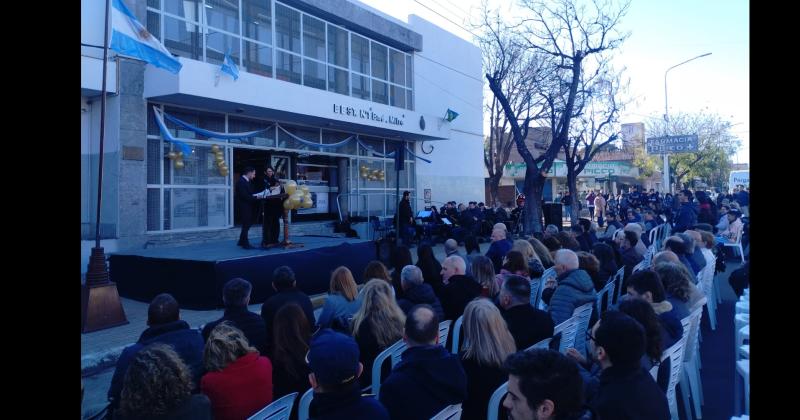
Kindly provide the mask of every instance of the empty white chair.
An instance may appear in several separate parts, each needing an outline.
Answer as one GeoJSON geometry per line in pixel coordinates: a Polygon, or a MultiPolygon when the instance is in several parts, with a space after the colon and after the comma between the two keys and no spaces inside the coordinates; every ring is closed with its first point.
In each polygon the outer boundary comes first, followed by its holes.
{"type": "Polygon", "coordinates": [[[577,317],[577,327],[574,342],[574,347],[580,354],[585,355],[586,342],[586,333],[594,305],[595,304],[591,302],[580,306],[573,311],[573,317],[577,317]]]}
{"type": "Polygon", "coordinates": [[[572,317],[556,326],[554,329],[554,336],[561,333],[561,339],[559,345],[559,353],[566,354],[567,348],[575,346],[575,341],[578,328],[578,318],[575,316],[572,317]]]}
{"type": "Polygon", "coordinates": [[[667,389],[667,397],[669,405],[669,409],[673,420],[679,420],[676,393],[676,387],[680,379],[683,369],[682,363],[683,361],[684,351],[687,339],[687,333],[675,344],[664,352],[662,356],[662,361],[669,357],[671,365],[668,388],[667,389]]]}
{"type": "Polygon", "coordinates": [[[309,416],[309,410],[310,404],[313,399],[313,388],[310,388],[303,394],[300,400],[298,407],[298,420],[308,420],[309,416]]]}
{"type": "Polygon", "coordinates": [[[288,420],[291,414],[293,403],[299,393],[295,392],[286,395],[275,401],[274,401],[259,411],[248,418],[248,420],[288,420]]]}
{"type": "Polygon", "coordinates": [[[643,260],[635,266],[634,267],[632,270],[633,273],[646,269],[650,265],[648,261],[644,260],[643,260]]]}
{"type": "Polygon", "coordinates": [[[736,362],[735,386],[734,401],[734,414],[739,414],[741,411],[741,399],[742,385],[744,389],[745,408],[744,413],[749,415],[750,388],[749,379],[749,359],[744,359],[736,362]]]}
{"type": "Polygon", "coordinates": [[[460,420],[462,411],[462,407],[461,404],[455,404],[449,406],[445,408],[435,416],[430,419],[432,420],[460,420]]]}
{"type": "Polygon", "coordinates": [[[749,314],[749,301],[740,301],[735,304],[735,314],[746,313],[744,314],[749,314]]]}
{"type": "Polygon", "coordinates": [[[401,355],[407,348],[407,344],[401,339],[380,353],[375,359],[373,365],[371,391],[375,396],[377,399],[380,391],[382,366],[386,359],[391,359],[391,366],[394,367],[401,359],[401,355]]]}
{"type": "Polygon", "coordinates": [[[690,321],[689,331],[686,343],[683,364],[684,373],[681,382],[681,387],[684,404],[684,411],[687,418],[691,418],[691,408],[689,405],[689,392],[694,403],[694,408],[695,418],[702,418],[701,404],[703,404],[702,384],[700,374],[700,370],[698,362],[700,357],[698,341],[703,304],[708,299],[704,297],[700,301],[689,317],[690,321]]]}
{"type": "Polygon", "coordinates": [[[552,337],[548,338],[546,338],[527,348],[526,351],[534,349],[548,349],[550,343],[552,339],[552,337]]]}
{"type": "MultiPolygon", "coordinates": [[[[451,347],[451,354],[457,354],[459,350],[460,333],[461,333],[463,321],[463,315],[456,320],[453,329],[453,341],[451,347]]],[[[445,342],[440,342],[443,346],[446,342],[446,339],[445,342]]]]}
{"type": "Polygon", "coordinates": [[[500,406],[502,402],[504,396],[506,395],[508,387],[508,381],[498,387],[496,391],[492,395],[489,400],[488,407],[487,420],[497,420],[499,416],[500,406]]]}
{"type": "MultiPolygon", "coordinates": [[[[716,291],[714,287],[714,272],[715,266],[714,263],[708,265],[701,271],[700,286],[707,299],[706,306],[708,312],[709,320],[712,330],[716,330],[716,314],[717,302],[716,291]]],[[[716,262],[716,259],[712,260],[716,262]]]]}

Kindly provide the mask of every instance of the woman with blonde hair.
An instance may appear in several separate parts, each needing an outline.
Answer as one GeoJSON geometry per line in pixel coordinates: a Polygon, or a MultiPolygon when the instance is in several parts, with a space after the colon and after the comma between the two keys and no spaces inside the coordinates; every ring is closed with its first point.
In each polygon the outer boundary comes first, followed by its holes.
{"type": "Polygon", "coordinates": [[[352,317],[362,304],[358,296],[358,289],[352,274],[350,270],[344,266],[340,266],[333,271],[330,281],[329,292],[324,305],[317,324],[319,328],[332,328],[339,331],[345,332],[349,332],[349,324],[352,317]]]}
{"type": "Polygon", "coordinates": [[[210,333],[204,351],[204,365],[207,372],[201,379],[200,384],[201,392],[207,395],[211,402],[214,418],[218,420],[230,420],[247,418],[271,402],[273,398],[272,365],[270,359],[264,356],[260,356],[258,351],[250,345],[243,332],[234,326],[228,320],[216,326],[210,333]]]}
{"type": "MultiPolygon", "coordinates": [[[[388,282],[381,279],[373,279],[368,281],[361,293],[362,305],[354,315],[352,323],[352,333],[359,346],[361,363],[365,366],[361,376],[362,380],[362,387],[369,386],[372,376],[372,367],[375,357],[381,352],[402,338],[404,333],[405,315],[401,308],[397,305],[392,293],[392,287],[388,282]]],[[[386,364],[387,368],[386,375],[390,372],[390,365],[386,364]]]]}
{"type": "Polygon", "coordinates": [[[541,276],[545,269],[544,268],[540,258],[535,251],[532,245],[529,241],[522,239],[518,239],[513,242],[512,251],[520,251],[528,264],[529,270],[529,278],[537,278],[541,276]]]}
{"type": "Polygon", "coordinates": [[[492,262],[488,257],[481,255],[476,255],[471,258],[471,271],[473,279],[481,285],[482,289],[481,296],[493,299],[498,295],[500,290],[495,280],[494,266],[492,262]]]}
{"type": "Polygon", "coordinates": [[[537,255],[543,267],[547,269],[553,266],[554,262],[550,251],[541,241],[536,238],[532,237],[529,241],[537,255]]]}
{"type": "Polygon", "coordinates": [[[501,368],[506,358],[511,354],[516,352],[515,342],[498,308],[490,301],[486,299],[475,299],[467,305],[464,312],[463,326],[464,342],[459,353],[464,370],[467,375],[467,397],[462,405],[462,419],[484,419],[487,411],[487,404],[493,392],[508,379],[507,374],[501,368]]]}

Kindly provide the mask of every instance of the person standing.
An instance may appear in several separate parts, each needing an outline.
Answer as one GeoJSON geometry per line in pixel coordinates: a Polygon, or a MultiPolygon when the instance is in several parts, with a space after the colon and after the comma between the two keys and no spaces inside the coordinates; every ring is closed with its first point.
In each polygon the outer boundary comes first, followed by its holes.
{"type": "Polygon", "coordinates": [[[601,192],[595,198],[594,202],[595,208],[595,212],[597,215],[597,222],[599,227],[603,227],[605,218],[606,211],[606,207],[607,203],[605,198],[601,192]]]}
{"type": "Polygon", "coordinates": [[[414,224],[413,213],[410,203],[410,191],[404,191],[403,194],[402,199],[399,204],[399,209],[398,216],[399,222],[400,236],[404,244],[408,245],[410,243],[409,228],[414,224]]]}
{"type": "Polygon", "coordinates": [[[571,194],[569,190],[567,190],[561,200],[561,204],[565,205],[564,206],[564,213],[568,218],[571,213],[572,199],[572,198],[571,194]]]}
{"type": "Polygon", "coordinates": [[[593,190],[590,190],[590,191],[586,198],[587,206],[589,211],[590,219],[594,219],[595,207],[595,200],[596,196],[593,190]]]}
{"type": "Polygon", "coordinates": [[[285,192],[274,173],[274,171],[271,167],[267,167],[265,171],[265,191],[261,193],[265,195],[263,205],[263,214],[262,237],[261,247],[264,248],[272,246],[278,243],[280,226],[279,221],[283,211],[282,200],[269,196],[275,196],[285,192]]]}
{"type": "Polygon", "coordinates": [[[255,176],[255,168],[248,166],[243,169],[242,176],[237,182],[235,192],[235,201],[238,206],[240,216],[240,220],[242,224],[240,236],[237,245],[245,249],[252,249],[248,237],[248,232],[252,224],[255,214],[252,206],[258,201],[253,195],[253,191],[250,182],[255,176]]]}

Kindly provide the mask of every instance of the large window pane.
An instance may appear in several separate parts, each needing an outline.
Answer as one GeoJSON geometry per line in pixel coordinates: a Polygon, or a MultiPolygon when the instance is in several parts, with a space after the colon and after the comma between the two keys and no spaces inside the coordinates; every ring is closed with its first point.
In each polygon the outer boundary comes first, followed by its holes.
{"type": "Polygon", "coordinates": [[[207,26],[220,29],[239,35],[239,27],[239,4],[238,0],[205,0],[206,4],[205,9],[207,26]]]}
{"type": "Polygon", "coordinates": [[[304,70],[303,83],[304,85],[324,90],[326,89],[326,65],[321,63],[306,59],[304,62],[304,70]]]}
{"type": "Polygon", "coordinates": [[[209,27],[206,44],[206,62],[222,65],[225,53],[229,53],[234,62],[239,66],[240,48],[239,38],[219,32],[209,27]]]}
{"type": "Polygon", "coordinates": [[[159,135],[160,131],[155,118],[155,114],[153,110],[154,104],[148,102],[147,107],[147,112],[148,116],[147,125],[147,135],[159,135]]]}
{"type": "Polygon", "coordinates": [[[372,84],[372,101],[384,104],[389,104],[388,87],[387,83],[381,82],[373,79],[372,84]]]}
{"type": "Polygon", "coordinates": [[[381,45],[371,41],[371,60],[372,76],[383,80],[387,79],[388,68],[387,47],[381,45]]]}
{"type": "Polygon", "coordinates": [[[242,0],[242,13],[244,24],[244,36],[268,44],[272,44],[272,32],[271,2],[266,0],[242,0]]]}
{"type": "Polygon", "coordinates": [[[301,58],[298,56],[280,51],[277,51],[276,56],[276,79],[299,84],[301,83],[301,58]]]}
{"type": "Polygon", "coordinates": [[[389,50],[390,58],[390,81],[401,85],[405,85],[405,55],[401,52],[394,50],[389,50]]]}
{"type": "Polygon", "coordinates": [[[409,89],[407,90],[406,91],[406,108],[413,111],[414,110],[413,99],[413,91],[409,89]]]}
{"type": "Polygon", "coordinates": [[[171,197],[171,229],[184,229],[202,227],[227,227],[229,190],[225,189],[190,189],[174,188],[166,191],[171,197]]]}
{"type": "Polygon", "coordinates": [[[147,163],[146,167],[147,173],[147,184],[161,184],[160,173],[162,164],[161,159],[161,144],[160,140],[154,139],[147,139],[147,163]]]}
{"type": "Polygon", "coordinates": [[[157,9],[161,8],[160,7],[160,0],[147,0],[147,6],[150,7],[157,9]]]}
{"type": "Polygon", "coordinates": [[[328,90],[331,91],[346,95],[349,95],[349,84],[348,86],[349,78],[349,73],[345,70],[340,69],[332,66],[328,66],[328,90]]]}
{"type": "Polygon", "coordinates": [[[276,3],[275,5],[276,23],[276,43],[279,48],[282,48],[299,54],[301,52],[300,35],[300,13],[294,10],[276,3]]]}
{"type": "Polygon", "coordinates": [[[161,34],[160,14],[149,10],[147,12],[147,31],[155,37],[160,40],[162,39],[161,34]]]}
{"type": "Polygon", "coordinates": [[[249,41],[244,41],[244,67],[247,72],[258,74],[263,76],[272,77],[272,49],[273,48],[249,41]]]}
{"type": "Polygon", "coordinates": [[[332,25],[327,25],[328,37],[328,62],[337,66],[347,68],[348,66],[348,32],[332,25]]]}
{"type": "Polygon", "coordinates": [[[351,46],[352,50],[351,59],[351,69],[358,72],[369,75],[370,73],[369,46],[369,42],[367,39],[352,33],[351,34],[351,46]]]}
{"type": "MultiPolygon", "coordinates": [[[[213,113],[187,110],[179,108],[165,107],[164,112],[189,124],[203,128],[208,130],[221,132],[224,131],[224,115],[213,113]]],[[[186,129],[165,119],[165,123],[167,127],[175,137],[179,138],[204,140],[208,138],[191,130],[186,129]]]]}
{"type": "MultiPolygon", "coordinates": [[[[351,136],[351,133],[328,131],[322,130],[322,144],[333,144],[341,142],[351,136]]],[[[344,145],[334,148],[325,148],[320,150],[336,153],[355,155],[357,152],[357,144],[354,138],[344,145]]],[[[344,177],[344,174],[339,175],[344,177]]]]}
{"type": "Polygon", "coordinates": [[[404,88],[393,85],[392,84],[390,88],[391,92],[391,105],[402,108],[406,108],[406,91],[404,88]]]}
{"type": "Polygon", "coordinates": [[[307,15],[303,15],[303,54],[307,57],[314,58],[318,60],[326,61],[325,33],[325,22],[307,15]]]}
{"type": "Polygon", "coordinates": [[[352,96],[362,99],[369,100],[371,99],[370,93],[371,91],[371,79],[368,77],[358,75],[354,73],[352,75],[352,96]]]}
{"type": "MultiPolygon", "coordinates": [[[[361,143],[369,147],[374,151],[380,154],[384,154],[384,149],[383,140],[375,138],[369,137],[361,137],[361,143]]],[[[359,145],[359,155],[369,157],[373,157],[372,153],[365,148],[359,145]]]]}
{"type": "Polygon", "coordinates": [[[202,44],[198,25],[193,24],[169,17],[164,17],[164,44],[168,49],[172,53],[179,56],[199,60],[202,58],[202,44]]]}
{"type": "MultiPolygon", "coordinates": [[[[260,130],[267,128],[271,123],[264,121],[252,120],[235,117],[229,117],[228,122],[228,132],[244,132],[260,130]]],[[[275,147],[275,142],[274,138],[275,134],[275,128],[273,127],[268,130],[255,136],[239,140],[240,139],[232,139],[228,141],[231,143],[237,143],[261,146],[275,147]]]]}
{"type": "MultiPolygon", "coordinates": [[[[278,147],[285,148],[303,150],[308,150],[319,151],[318,147],[309,146],[302,142],[296,140],[281,129],[278,129],[278,147]]],[[[320,130],[301,127],[295,127],[283,124],[281,127],[290,133],[302,139],[303,140],[315,143],[319,143],[320,139],[320,130]]]]}
{"type": "Polygon", "coordinates": [[[412,88],[413,86],[413,62],[412,55],[406,55],[406,63],[405,67],[406,73],[406,86],[412,88]]]}
{"type": "Polygon", "coordinates": [[[202,6],[202,1],[198,0],[165,0],[164,9],[167,13],[181,17],[193,22],[198,22],[199,11],[202,6]]]}
{"type": "MultiPolygon", "coordinates": [[[[358,184],[360,188],[383,188],[385,180],[374,179],[370,180],[369,177],[365,178],[360,176],[360,172],[361,166],[365,166],[367,169],[367,174],[370,175],[374,174],[376,170],[384,170],[384,161],[380,160],[360,160],[358,184]]],[[[372,208],[378,208],[382,207],[382,203],[380,201],[376,202],[371,202],[372,208]]],[[[379,197],[378,200],[384,200],[385,198],[380,194],[375,194],[372,198],[379,197]]],[[[388,174],[384,175],[388,177],[388,174]]]]}
{"type": "Polygon", "coordinates": [[[149,188],[147,191],[147,231],[156,231],[160,230],[160,209],[161,205],[160,201],[161,195],[161,190],[157,188],[149,188]]]}
{"type": "MultiPolygon", "coordinates": [[[[193,152],[188,156],[183,156],[184,167],[176,170],[172,164],[173,180],[175,185],[226,185],[226,178],[221,175],[215,159],[215,155],[211,150],[210,146],[204,146],[192,145],[193,152]]],[[[232,166],[228,161],[228,167],[232,166]]]]}

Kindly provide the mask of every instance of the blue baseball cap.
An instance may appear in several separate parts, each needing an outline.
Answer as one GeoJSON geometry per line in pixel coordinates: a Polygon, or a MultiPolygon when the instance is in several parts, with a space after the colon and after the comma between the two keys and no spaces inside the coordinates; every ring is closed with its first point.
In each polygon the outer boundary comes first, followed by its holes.
{"type": "Polygon", "coordinates": [[[306,357],[306,361],[320,384],[325,385],[336,385],[346,383],[355,379],[358,372],[360,354],[358,344],[351,336],[336,332],[328,328],[319,330],[312,338],[309,351],[306,357]]]}

